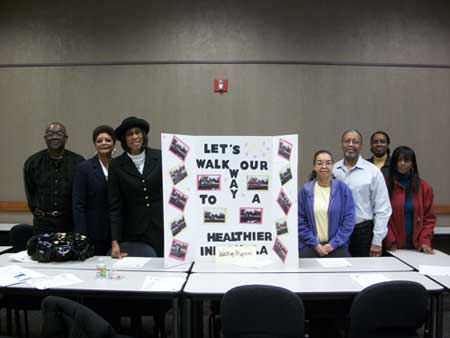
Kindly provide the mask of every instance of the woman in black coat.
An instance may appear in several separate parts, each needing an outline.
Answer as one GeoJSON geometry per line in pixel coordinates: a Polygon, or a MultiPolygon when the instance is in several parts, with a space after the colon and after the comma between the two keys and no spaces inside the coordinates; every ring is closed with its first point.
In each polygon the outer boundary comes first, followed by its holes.
{"type": "Polygon", "coordinates": [[[114,131],[112,127],[108,126],[99,126],[93,130],[93,142],[95,146],[97,154],[92,158],[82,162],[78,166],[74,181],[72,201],[73,205],[74,225],[74,230],[87,236],[94,244],[96,255],[105,255],[110,248],[111,238],[109,215],[109,207],[107,187],[108,171],[111,156],[115,143],[114,131]]]}
{"type": "Polygon", "coordinates": [[[128,117],[122,121],[121,125],[114,132],[117,139],[121,141],[124,153],[111,162],[108,185],[109,193],[111,229],[112,233],[112,256],[119,258],[127,255],[140,256],[163,256],[163,214],[162,191],[162,170],[161,151],[147,147],[150,126],[147,121],[134,117],[128,117]]]}

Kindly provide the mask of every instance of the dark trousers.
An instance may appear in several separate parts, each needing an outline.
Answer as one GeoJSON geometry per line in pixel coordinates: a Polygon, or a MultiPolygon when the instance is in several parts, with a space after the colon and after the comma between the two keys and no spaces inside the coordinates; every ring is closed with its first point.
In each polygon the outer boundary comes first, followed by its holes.
{"type": "MultiPolygon", "coordinates": [[[[318,257],[322,258],[322,256],[319,256],[316,252],[313,246],[305,246],[300,250],[299,255],[300,258],[318,258],[318,257]]],[[[351,257],[347,249],[342,247],[337,247],[334,251],[330,252],[327,256],[323,256],[323,258],[327,258],[327,257],[331,258],[346,257],[351,257]]]]}
{"type": "Polygon", "coordinates": [[[91,241],[94,246],[94,255],[98,256],[102,256],[107,255],[108,252],[111,248],[111,240],[93,240],[91,241]]]}
{"type": "Polygon", "coordinates": [[[373,235],[373,230],[374,224],[372,220],[366,221],[356,224],[355,225],[353,232],[350,238],[349,251],[352,257],[367,257],[369,256],[373,235]]]}
{"type": "Polygon", "coordinates": [[[34,234],[52,233],[61,232],[69,232],[73,230],[72,213],[67,211],[62,213],[64,214],[56,217],[47,215],[43,216],[34,216],[33,221],[33,226],[34,234]]]}

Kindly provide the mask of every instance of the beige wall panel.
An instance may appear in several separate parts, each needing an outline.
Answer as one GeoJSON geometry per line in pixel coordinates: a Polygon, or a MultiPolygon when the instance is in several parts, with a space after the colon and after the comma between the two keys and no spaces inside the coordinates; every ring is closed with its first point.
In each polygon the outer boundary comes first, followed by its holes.
{"type": "Polygon", "coordinates": [[[32,224],[32,216],[30,212],[0,212],[0,223],[7,224],[17,224],[21,223],[28,224],[32,224]]]}
{"type": "MultiPolygon", "coordinates": [[[[364,153],[368,155],[368,136],[376,129],[386,130],[392,136],[392,147],[410,144],[417,152],[421,174],[434,186],[437,203],[450,203],[449,149],[450,101],[450,2],[443,0],[424,1],[420,0],[341,1],[255,0],[137,1],[101,0],[95,1],[55,0],[36,1],[4,0],[0,2],[0,153],[5,162],[0,168],[0,200],[23,200],[22,165],[30,154],[44,147],[43,131],[48,121],[59,120],[66,124],[69,132],[68,147],[88,157],[92,155],[91,131],[96,125],[106,123],[116,126],[126,115],[135,114],[149,119],[152,126],[151,145],[159,148],[161,132],[193,134],[272,135],[300,132],[299,184],[304,182],[310,170],[312,154],[319,148],[328,148],[340,159],[339,139],[344,129],[359,128],[366,139],[364,153]],[[317,65],[243,64],[171,64],[167,61],[215,61],[219,60],[288,61],[304,61],[341,64],[334,66],[317,65]],[[213,77],[228,77],[231,91],[224,96],[212,92],[213,77]],[[358,63],[393,63],[392,67],[357,66],[358,63]],[[104,62],[117,62],[123,65],[105,66],[104,62]],[[421,64],[423,68],[403,66],[421,64]],[[143,64],[161,60],[161,64],[143,64]]],[[[0,213],[0,222],[5,218],[19,214],[0,213]]]]}
{"type": "Polygon", "coordinates": [[[296,60],[320,62],[361,62],[449,64],[450,56],[450,14],[448,0],[384,0],[372,1],[350,0],[331,1],[327,0],[231,0],[163,1],[135,0],[131,1],[113,0],[82,1],[78,0],[48,0],[38,1],[16,0],[1,0],[0,5],[0,64],[72,62],[121,62],[159,60],[296,60]]]}
{"type": "Polygon", "coordinates": [[[450,127],[449,109],[450,105],[450,70],[390,68],[312,67],[307,71],[310,81],[304,80],[301,84],[310,84],[303,91],[305,105],[301,123],[305,131],[305,144],[309,145],[301,155],[301,158],[311,158],[315,149],[328,146],[336,154],[341,154],[330,136],[339,137],[344,129],[353,128],[359,129],[365,138],[364,153],[369,156],[368,138],[373,131],[381,129],[387,131],[391,136],[391,150],[400,145],[410,145],[417,153],[421,175],[434,186],[437,203],[449,203],[450,179],[442,169],[449,164],[446,154],[450,145],[450,141],[446,136],[450,127]],[[317,123],[321,124],[321,130],[316,135],[317,129],[312,126],[317,123]]]}
{"type": "Polygon", "coordinates": [[[437,221],[436,225],[439,226],[446,226],[450,227],[450,216],[444,215],[443,216],[439,216],[437,217],[437,221]]]}
{"type": "Polygon", "coordinates": [[[68,147],[88,157],[92,155],[91,132],[96,125],[106,123],[115,126],[127,115],[134,114],[147,118],[152,124],[151,145],[159,148],[161,132],[192,134],[272,135],[292,133],[300,133],[299,182],[304,182],[310,169],[312,154],[320,148],[329,148],[340,159],[339,137],[346,128],[358,128],[366,138],[365,155],[369,155],[367,139],[371,132],[379,129],[386,130],[392,137],[392,149],[399,145],[409,145],[416,149],[422,176],[434,186],[437,203],[449,203],[450,177],[445,174],[449,165],[448,154],[450,139],[446,136],[450,127],[449,111],[450,103],[450,70],[366,67],[247,65],[155,65],[144,66],[61,67],[0,69],[0,100],[1,104],[0,129],[1,152],[8,164],[0,168],[0,200],[19,200],[24,198],[21,170],[25,159],[32,153],[44,147],[43,131],[48,121],[57,120],[66,124],[69,135],[68,147]],[[212,87],[213,77],[224,76],[230,80],[230,92],[224,95],[214,94],[212,87]]]}

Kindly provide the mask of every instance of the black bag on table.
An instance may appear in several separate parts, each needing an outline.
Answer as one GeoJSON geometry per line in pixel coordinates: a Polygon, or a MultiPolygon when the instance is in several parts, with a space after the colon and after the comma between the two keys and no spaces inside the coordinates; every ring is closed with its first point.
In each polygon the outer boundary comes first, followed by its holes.
{"type": "Polygon", "coordinates": [[[32,236],[27,243],[27,251],[29,256],[34,260],[41,262],[49,262],[56,261],[58,262],[74,260],[79,260],[83,261],[88,258],[94,256],[94,247],[93,245],[86,236],[79,233],[52,233],[48,234],[43,234],[32,236]]]}

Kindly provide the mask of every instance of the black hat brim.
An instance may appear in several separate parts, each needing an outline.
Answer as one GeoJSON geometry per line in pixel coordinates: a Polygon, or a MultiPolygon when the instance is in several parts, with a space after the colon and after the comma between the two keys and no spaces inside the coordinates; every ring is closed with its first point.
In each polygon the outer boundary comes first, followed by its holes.
{"type": "Polygon", "coordinates": [[[140,128],[145,134],[149,134],[150,127],[149,123],[143,119],[132,116],[123,120],[119,127],[116,128],[114,132],[114,136],[115,136],[117,140],[122,140],[123,137],[128,130],[132,128],[140,128]]]}

